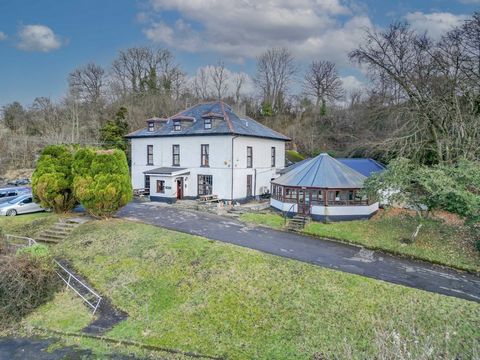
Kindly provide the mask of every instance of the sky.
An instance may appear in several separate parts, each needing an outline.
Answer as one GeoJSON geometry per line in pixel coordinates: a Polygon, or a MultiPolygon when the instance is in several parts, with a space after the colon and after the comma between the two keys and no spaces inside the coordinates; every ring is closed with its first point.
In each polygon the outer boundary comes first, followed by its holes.
{"type": "Polygon", "coordinates": [[[67,74],[79,66],[94,62],[107,68],[120,50],[136,46],[151,45],[170,49],[185,72],[193,77],[198,68],[222,61],[232,73],[243,72],[253,77],[255,70],[255,58],[270,47],[287,47],[292,51],[300,67],[304,69],[311,60],[330,60],[336,63],[345,86],[349,90],[363,86],[366,80],[361,71],[348,61],[347,54],[361,42],[366,28],[384,28],[394,21],[406,20],[419,31],[426,31],[434,38],[463,21],[476,10],[480,10],[480,0],[238,0],[0,0],[0,106],[16,100],[28,107],[38,95],[58,100],[67,92],[67,74]]]}

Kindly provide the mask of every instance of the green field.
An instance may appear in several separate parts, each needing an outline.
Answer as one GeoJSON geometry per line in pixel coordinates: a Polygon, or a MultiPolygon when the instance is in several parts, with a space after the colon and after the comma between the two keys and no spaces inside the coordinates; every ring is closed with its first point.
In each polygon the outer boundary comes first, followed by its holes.
{"type": "MultiPolygon", "coordinates": [[[[419,223],[417,218],[408,215],[390,216],[387,212],[377,216],[373,219],[366,221],[349,221],[329,223],[312,222],[302,231],[306,234],[345,241],[365,246],[369,248],[417,258],[470,271],[480,271],[480,253],[474,248],[474,240],[466,228],[448,225],[438,220],[428,219],[421,219],[422,227],[415,242],[411,244],[407,242],[419,223]]],[[[248,213],[241,215],[240,220],[249,223],[280,229],[284,228],[285,222],[282,216],[276,213],[248,213]]]]}
{"type": "MultiPolygon", "coordinates": [[[[69,239],[55,248],[57,255],[70,259],[74,265],[99,290],[110,297],[115,305],[129,313],[130,318],[113,329],[106,335],[119,340],[127,339],[155,345],[212,355],[223,355],[233,359],[269,358],[282,359],[310,359],[314,356],[368,358],[383,353],[396,353],[397,340],[418,356],[431,348],[436,355],[447,353],[470,358],[474,349],[480,317],[480,305],[474,303],[360,277],[281,258],[226,244],[128,221],[112,220],[94,222],[77,228],[69,239]]],[[[84,310],[79,315],[78,322],[71,324],[65,321],[64,309],[70,306],[72,300],[60,294],[54,301],[29,317],[27,323],[40,327],[58,329],[78,329],[84,325],[84,310]],[[42,315],[48,309],[48,316],[42,315]]]]}

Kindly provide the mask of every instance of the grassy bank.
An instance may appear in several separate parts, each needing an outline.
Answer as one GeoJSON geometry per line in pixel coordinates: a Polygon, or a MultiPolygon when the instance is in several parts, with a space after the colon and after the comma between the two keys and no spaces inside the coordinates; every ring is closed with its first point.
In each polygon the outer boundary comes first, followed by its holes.
{"type": "Polygon", "coordinates": [[[39,212],[40,213],[24,214],[13,217],[0,216],[0,228],[4,233],[22,236],[33,237],[45,229],[51,226],[58,220],[59,216],[53,213],[39,212]]]}
{"type": "MultiPolygon", "coordinates": [[[[414,357],[419,357],[431,348],[435,357],[448,353],[466,358],[471,357],[478,330],[480,314],[480,304],[429,293],[318,267],[261,253],[251,250],[146,225],[117,220],[95,222],[78,227],[68,240],[54,248],[58,255],[70,259],[78,270],[99,290],[110,297],[115,305],[129,313],[130,317],[105,335],[120,340],[132,340],[152,345],[216,355],[224,355],[231,359],[268,358],[283,359],[310,359],[314,356],[349,358],[371,358],[379,354],[394,355],[399,351],[398,346],[405,345],[414,357]]],[[[36,326],[55,329],[82,326],[69,323],[61,313],[69,306],[71,299],[60,296],[55,299],[56,305],[42,308],[43,314],[34,314],[26,321],[36,326]]]]}
{"type": "MultiPolygon", "coordinates": [[[[480,253],[474,247],[474,242],[467,230],[460,226],[452,226],[435,219],[421,219],[422,227],[415,243],[406,243],[418,224],[418,219],[412,216],[404,214],[396,214],[395,216],[387,211],[368,221],[349,221],[329,223],[312,222],[302,231],[306,234],[345,241],[365,246],[369,248],[383,250],[394,253],[413,257],[470,271],[480,271],[480,253]]],[[[240,219],[245,222],[260,225],[268,226],[277,229],[282,229],[284,225],[284,220],[281,215],[274,213],[256,214],[248,213],[242,215],[240,219]]]]}

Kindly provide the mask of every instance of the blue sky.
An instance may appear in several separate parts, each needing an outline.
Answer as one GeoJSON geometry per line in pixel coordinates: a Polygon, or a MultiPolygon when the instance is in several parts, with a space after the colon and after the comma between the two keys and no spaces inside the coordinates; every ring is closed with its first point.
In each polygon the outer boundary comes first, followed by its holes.
{"type": "Polygon", "coordinates": [[[53,0],[0,0],[0,105],[17,100],[28,106],[36,96],[47,96],[57,100],[66,92],[68,73],[77,67],[92,61],[108,68],[119,49],[145,45],[154,45],[168,48],[174,52],[180,65],[191,76],[197,68],[223,60],[231,71],[253,75],[255,68],[254,57],[270,46],[285,46],[291,49],[302,66],[314,59],[328,59],[336,62],[347,87],[360,86],[364,80],[360,71],[347,61],[346,54],[361,41],[363,30],[367,27],[383,27],[396,20],[408,20],[420,31],[429,31],[435,38],[480,7],[480,0],[414,0],[410,1],[340,0],[272,0],[267,2],[250,0],[53,0]]]}

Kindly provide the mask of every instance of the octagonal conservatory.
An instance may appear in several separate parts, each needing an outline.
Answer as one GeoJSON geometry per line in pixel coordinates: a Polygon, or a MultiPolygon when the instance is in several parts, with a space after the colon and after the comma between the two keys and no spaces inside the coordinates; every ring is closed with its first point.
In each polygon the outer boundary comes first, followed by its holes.
{"type": "Polygon", "coordinates": [[[333,221],[363,219],[368,219],[379,210],[378,202],[370,202],[366,196],[361,194],[364,182],[367,177],[323,152],[316,157],[306,161],[288,172],[272,181],[272,189],[271,206],[291,216],[298,214],[309,216],[314,220],[325,221],[333,221]]]}

